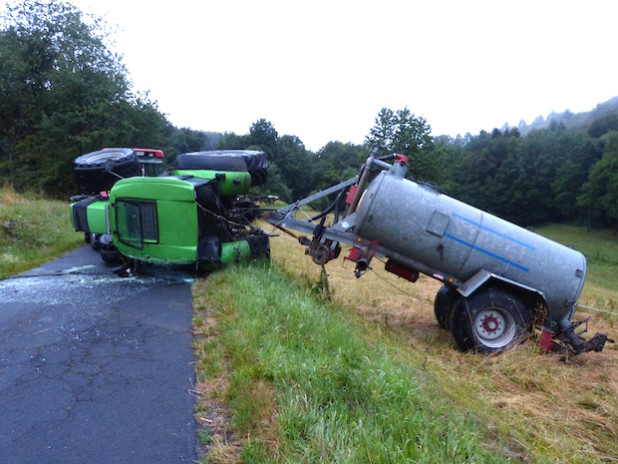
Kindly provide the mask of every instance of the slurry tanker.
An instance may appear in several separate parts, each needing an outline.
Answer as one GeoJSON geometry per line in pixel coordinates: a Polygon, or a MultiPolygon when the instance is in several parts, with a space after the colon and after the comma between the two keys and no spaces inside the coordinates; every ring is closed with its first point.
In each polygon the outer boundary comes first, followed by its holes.
{"type": "Polygon", "coordinates": [[[352,246],[346,259],[355,262],[355,275],[359,277],[368,270],[374,257],[386,258],[385,270],[415,283],[421,273],[443,282],[435,298],[434,310],[439,326],[451,331],[459,349],[486,353],[501,352],[527,339],[535,326],[541,329],[541,347],[547,350],[560,350],[567,354],[578,354],[589,351],[601,351],[606,343],[614,341],[599,333],[587,341],[577,330],[582,323],[572,321],[586,277],[586,259],[580,252],[557,243],[443,194],[433,186],[405,179],[407,157],[396,155],[392,166],[372,153],[358,176],[270,214],[267,221],[283,230],[292,229],[312,235],[311,239],[302,235],[299,239],[316,264],[323,265],[339,256],[342,242],[352,246]],[[337,200],[328,208],[308,221],[296,219],[294,214],[301,206],[338,192],[337,200]],[[334,212],[333,225],[325,226],[326,216],[334,212]]]}

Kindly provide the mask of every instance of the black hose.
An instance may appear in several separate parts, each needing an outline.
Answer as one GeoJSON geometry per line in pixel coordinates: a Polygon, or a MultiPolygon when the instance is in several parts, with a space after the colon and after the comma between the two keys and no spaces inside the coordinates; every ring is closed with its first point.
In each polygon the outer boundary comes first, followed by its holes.
{"type": "Polygon", "coordinates": [[[316,221],[314,220],[320,219],[325,216],[331,212],[336,208],[337,208],[336,214],[335,217],[335,222],[337,222],[339,214],[338,215],[339,210],[338,206],[342,198],[346,191],[345,190],[341,190],[334,202],[330,205],[324,210],[315,216],[310,218],[311,221],[316,221]]]}

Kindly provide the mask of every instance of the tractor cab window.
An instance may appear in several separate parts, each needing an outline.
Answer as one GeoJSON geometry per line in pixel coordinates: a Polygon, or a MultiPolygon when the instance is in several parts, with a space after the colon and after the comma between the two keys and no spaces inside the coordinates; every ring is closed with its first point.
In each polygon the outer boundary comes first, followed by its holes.
{"type": "Polygon", "coordinates": [[[151,149],[134,149],[135,153],[137,154],[140,165],[142,177],[155,177],[161,175],[163,166],[163,151],[151,149]]]}
{"type": "Polygon", "coordinates": [[[141,173],[142,177],[156,177],[161,175],[163,165],[161,161],[157,160],[159,162],[144,162],[140,160],[141,173]]]}
{"type": "Polygon", "coordinates": [[[143,249],[144,243],[158,243],[158,228],[157,219],[156,202],[150,201],[126,200],[117,200],[115,205],[116,217],[116,232],[120,242],[137,249],[143,249]]]}

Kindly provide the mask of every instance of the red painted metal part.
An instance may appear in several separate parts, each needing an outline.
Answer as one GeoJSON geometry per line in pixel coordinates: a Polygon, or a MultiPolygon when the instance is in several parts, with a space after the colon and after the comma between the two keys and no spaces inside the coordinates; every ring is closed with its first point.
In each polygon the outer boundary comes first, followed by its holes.
{"type": "Polygon", "coordinates": [[[385,270],[405,279],[412,282],[416,282],[419,277],[419,272],[415,270],[407,268],[396,263],[389,259],[385,266],[385,270]]]}

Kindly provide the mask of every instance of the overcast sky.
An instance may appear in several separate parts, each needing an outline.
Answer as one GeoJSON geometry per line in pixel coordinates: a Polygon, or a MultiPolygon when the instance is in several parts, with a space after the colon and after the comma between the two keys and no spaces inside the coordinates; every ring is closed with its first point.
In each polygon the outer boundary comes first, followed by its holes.
{"type": "Polygon", "coordinates": [[[362,144],[381,108],[401,109],[407,106],[415,115],[425,117],[435,135],[478,134],[479,130],[518,124],[522,118],[529,123],[539,115],[547,116],[551,111],[586,111],[618,94],[618,64],[616,60],[618,1],[526,0],[508,1],[444,0],[409,1],[271,0],[179,0],[158,2],[150,0],[72,0],[80,10],[104,15],[109,25],[117,25],[115,51],[121,54],[136,90],[147,91],[175,126],[207,131],[247,133],[252,123],[263,117],[272,123],[280,135],[296,135],[314,152],[332,140],[362,144]]]}

